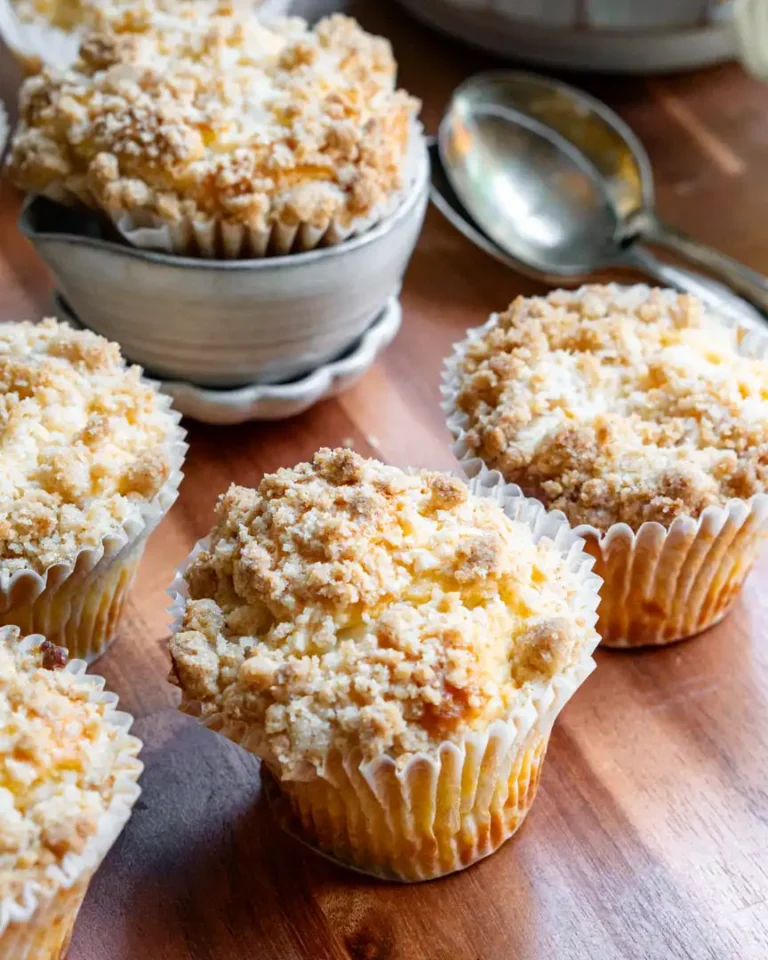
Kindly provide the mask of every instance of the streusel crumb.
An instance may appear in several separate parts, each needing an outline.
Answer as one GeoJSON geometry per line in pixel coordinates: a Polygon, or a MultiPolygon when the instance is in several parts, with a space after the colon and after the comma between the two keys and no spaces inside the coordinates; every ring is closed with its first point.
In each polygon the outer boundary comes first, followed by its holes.
{"type": "Polygon", "coordinates": [[[768,488],[768,362],[740,353],[740,332],[724,325],[695,298],[670,291],[597,285],[530,298],[519,297],[484,336],[471,342],[459,371],[458,407],[468,415],[467,440],[476,455],[549,507],[563,510],[573,524],[586,523],[602,529],[621,521],[636,529],[646,520],[667,525],[683,513],[697,517],[710,504],[722,505],[730,498],[747,498],[768,488]]]}
{"type": "Polygon", "coordinates": [[[153,388],[141,382],[139,368],[124,365],[117,345],[88,331],[79,332],[50,318],[42,323],[0,323],[0,586],[4,586],[17,570],[30,569],[41,573],[56,562],[71,562],[81,548],[98,545],[107,534],[117,531],[127,519],[140,518],[142,504],[152,499],[166,480],[170,469],[168,439],[174,420],[162,407],[153,388]]]}
{"type": "MultiPolygon", "coordinates": [[[[101,26],[111,18],[119,14],[129,6],[137,7],[136,0],[11,0],[16,13],[22,22],[44,26],[52,26],[69,33],[82,33],[101,26]]],[[[210,0],[156,0],[157,8],[171,14],[187,3],[197,7],[199,13],[204,16],[210,4],[210,0]]],[[[256,11],[262,4],[257,0],[231,0],[232,4],[250,12],[256,11]]]]}
{"type": "Polygon", "coordinates": [[[434,752],[441,741],[454,740],[509,713],[525,685],[545,682],[579,657],[594,632],[577,611],[578,581],[549,540],[535,543],[529,527],[509,519],[495,502],[472,496],[461,480],[435,473],[407,473],[343,449],[323,450],[310,462],[265,477],[256,491],[234,486],[220,499],[208,550],[199,554],[185,573],[189,593],[182,624],[170,644],[174,673],[187,703],[200,702],[204,716],[218,715],[250,727],[249,742],[284,779],[301,779],[322,768],[330,749],[360,748],[367,759],[386,753],[397,759],[419,751],[434,752]]]}
{"type": "Polygon", "coordinates": [[[148,214],[174,223],[186,217],[218,220],[264,231],[276,222],[326,227],[332,222],[345,226],[391,198],[403,186],[403,168],[417,102],[395,87],[396,65],[388,41],[366,34],[353,20],[337,14],[311,27],[297,18],[261,24],[249,6],[221,1],[176,4],[170,13],[164,0],[140,0],[108,6],[101,28],[84,39],[79,62],[66,74],[47,70],[23,84],[20,121],[9,160],[12,177],[20,187],[61,200],[86,199],[116,216],[148,214]]]}
{"type": "Polygon", "coordinates": [[[49,643],[29,652],[21,652],[19,631],[15,628],[0,629],[0,900],[18,898],[28,882],[44,883],[45,870],[60,864],[69,853],[79,854],[97,830],[99,821],[109,807],[113,795],[118,730],[104,719],[105,705],[89,701],[85,688],[63,669],[67,661],[66,651],[49,643]]]}

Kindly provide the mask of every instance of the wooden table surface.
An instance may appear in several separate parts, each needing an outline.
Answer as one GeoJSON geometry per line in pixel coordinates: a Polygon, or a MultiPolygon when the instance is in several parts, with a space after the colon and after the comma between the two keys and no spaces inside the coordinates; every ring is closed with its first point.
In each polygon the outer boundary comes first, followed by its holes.
{"type": "MultiPolygon", "coordinates": [[[[404,288],[405,327],[396,342],[354,390],[289,422],[224,429],[189,424],[191,449],[180,499],[150,543],[117,643],[97,667],[137,719],[135,730],[145,741],[144,794],[126,831],[92,885],[76,930],[69,960],[582,960],[767,960],[768,948],[768,595],[763,587],[768,563],[754,573],[740,602],[724,624],[693,641],[664,650],[630,655],[601,651],[598,669],[566,709],[553,735],[538,799],[522,832],[494,856],[466,872],[441,881],[410,887],[369,881],[328,864],[280,833],[263,805],[257,760],[175,712],[176,692],[166,682],[167,588],[175,566],[209,528],[215,498],[231,482],[254,485],[262,473],[309,458],[317,447],[351,442],[359,452],[405,466],[455,467],[438,402],[439,368],[452,342],[518,293],[538,289],[479,253],[431,211],[404,288]]],[[[611,103],[642,137],[653,159],[662,213],[705,241],[768,273],[768,185],[768,91],[732,65],[689,76],[647,80],[579,78],[581,83],[611,103]]],[[[368,28],[393,37],[407,87],[425,99],[425,126],[433,131],[453,86],[489,61],[429,32],[384,0],[361,0],[350,8],[368,28]]],[[[19,199],[6,184],[0,195],[0,320],[42,316],[50,301],[50,280],[14,225],[19,199]]],[[[1,52],[0,93],[10,102],[18,78],[1,52]]]]}

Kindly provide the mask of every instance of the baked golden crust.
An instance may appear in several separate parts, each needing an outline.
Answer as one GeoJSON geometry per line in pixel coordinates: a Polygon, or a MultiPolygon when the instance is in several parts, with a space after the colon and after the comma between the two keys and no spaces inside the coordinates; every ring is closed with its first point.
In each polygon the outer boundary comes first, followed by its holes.
{"type": "Polygon", "coordinates": [[[768,488],[768,362],[739,353],[740,333],[723,325],[694,298],[669,291],[594,285],[541,297],[518,298],[487,333],[470,344],[460,366],[457,407],[467,415],[466,438],[472,452],[546,505],[564,511],[573,524],[586,523],[602,529],[621,521],[636,529],[646,520],[668,524],[683,513],[697,518],[708,505],[721,505],[731,498],[747,498],[768,488]]]}
{"type": "Polygon", "coordinates": [[[115,780],[115,769],[119,751],[119,731],[105,719],[105,704],[89,701],[87,688],[62,669],[67,659],[66,651],[46,642],[38,649],[22,653],[18,629],[0,629],[0,899],[17,899],[28,882],[43,883],[46,870],[61,863],[68,854],[80,854],[110,806],[115,780]]]}
{"type": "Polygon", "coordinates": [[[385,753],[398,759],[419,751],[434,752],[444,740],[458,740],[470,729],[482,728],[511,712],[525,685],[545,682],[580,657],[594,632],[575,611],[579,582],[549,540],[535,544],[529,527],[509,519],[494,501],[473,497],[460,480],[431,472],[409,474],[342,449],[319,451],[312,462],[265,477],[256,491],[233,486],[220,500],[209,547],[195,558],[185,573],[189,596],[180,627],[170,644],[175,676],[188,704],[200,702],[203,714],[250,727],[249,742],[284,779],[302,779],[321,768],[330,749],[359,747],[368,759],[385,753]]]}
{"type": "Polygon", "coordinates": [[[14,138],[9,162],[11,176],[21,188],[66,201],[78,198],[108,211],[114,219],[124,213],[176,222],[186,218],[204,222],[214,220],[264,231],[276,223],[346,226],[382,207],[403,187],[403,168],[417,102],[395,87],[396,66],[388,42],[365,33],[353,20],[342,16],[329,17],[310,29],[301,19],[276,21],[267,28],[249,10],[213,0],[203,16],[197,3],[182,4],[169,16],[158,0],[140,0],[117,13],[82,42],[80,61],[66,74],[48,70],[24,83],[21,95],[21,123],[14,138]]]}
{"type": "MultiPolygon", "coordinates": [[[[129,6],[136,8],[136,0],[12,0],[12,4],[19,19],[25,23],[52,26],[66,32],[82,33],[102,26],[112,17],[119,14],[129,6]]],[[[197,6],[199,11],[204,15],[206,6],[210,6],[210,0],[154,0],[158,9],[171,13],[187,3],[197,6]]],[[[240,6],[245,10],[252,11],[262,5],[256,0],[232,0],[233,6],[240,6]]]]}
{"type": "Polygon", "coordinates": [[[125,367],[118,346],[92,333],[76,331],[51,319],[38,323],[0,323],[0,586],[5,586],[14,573],[28,568],[41,573],[56,562],[72,562],[81,548],[98,545],[107,534],[117,532],[127,519],[140,517],[142,505],[154,497],[170,473],[168,439],[175,421],[161,405],[154,389],[141,381],[139,367],[125,367]]]}

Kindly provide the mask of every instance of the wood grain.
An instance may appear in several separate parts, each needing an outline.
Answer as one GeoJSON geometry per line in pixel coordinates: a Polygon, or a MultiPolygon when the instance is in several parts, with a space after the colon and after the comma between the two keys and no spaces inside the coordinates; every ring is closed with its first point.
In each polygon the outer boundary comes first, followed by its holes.
{"type": "MultiPolygon", "coordinates": [[[[765,561],[751,579],[736,610],[721,626],[685,645],[642,654],[600,653],[598,670],[570,704],[554,733],[539,796],[524,830],[498,854],[462,875],[410,888],[363,880],[315,856],[276,830],[261,799],[258,762],[175,712],[175,691],[166,683],[167,587],[176,564],[208,529],[215,497],[231,482],[254,484],[263,472],[308,458],[318,446],[351,440],[357,450],[402,465],[454,467],[438,401],[440,361],[463,331],[518,294],[538,289],[477,252],[431,211],[404,288],[405,325],[399,338],[359,387],[289,422],[225,429],[189,424],[192,447],[180,500],[151,542],[117,643],[99,666],[146,740],[144,795],[128,828],[93,883],[76,930],[69,960],[506,960],[764,960],[768,955],[768,602],[765,561]]],[[[655,166],[660,211],[693,234],[768,272],[766,91],[732,66],[658,81],[578,78],[619,110],[647,144],[655,166]]],[[[453,86],[490,61],[410,21],[389,2],[362,0],[348,5],[367,27],[394,37],[405,85],[425,99],[425,125],[433,131],[453,86]]],[[[19,198],[5,185],[0,190],[0,320],[42,315],[48,307],[51,286],[44,270],[13,225],[19,198]]],[[[19,77],[1,54],[0,90],[9,101],[19,77]]]]}

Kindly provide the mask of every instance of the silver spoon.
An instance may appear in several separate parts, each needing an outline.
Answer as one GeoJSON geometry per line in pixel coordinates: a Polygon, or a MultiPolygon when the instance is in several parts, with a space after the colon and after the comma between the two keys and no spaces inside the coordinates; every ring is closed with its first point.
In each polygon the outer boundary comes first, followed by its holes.
{"type": "MultiPolygon", "coordinates": [[[[763,322],[763,315],[725,286],[711,279],[660,261],[651,251],[636,247],[620,265],[631,267],[650,277],[663,286],[694,294],[706,303],[721,311],[725,311],[743,323],[751,324],[763,322]]],[[[436,139],[430,138],[429,143],[431,170],[430,199],[432,203],[453,226],[469,240],[493,258],[517,271],[544,282],[558,282],[558,278],[523,267],[484,233],[463,207],[455,193],[442,166],[436,139]]]]}
{"type": "Polygon", "coordinates": [[[768,280],[758,273],[688,237],[659,220],[654,210],[652,174],[648,157],[632,131],[603,103],[560,82],[524,72],[504,71],[476,75],[457,89],[440,127],[438,140],[441,165],[460,205],[516,269],[545,281],[579,280],[599,270],[619,266],[632,267],[664,283],[702,294],[690,274],[663,265],[644,245],[644,241],[671,250],[691,264],[706,270],[748,300],[766,320],[768,316],[768,280]]]}

